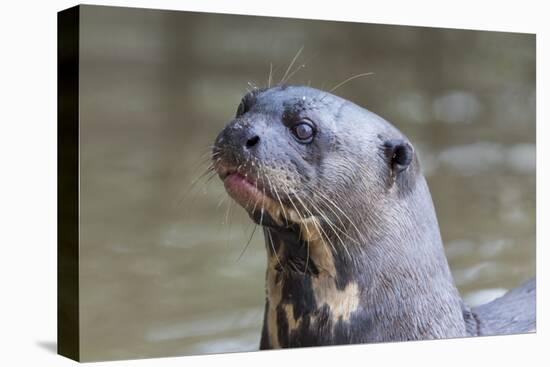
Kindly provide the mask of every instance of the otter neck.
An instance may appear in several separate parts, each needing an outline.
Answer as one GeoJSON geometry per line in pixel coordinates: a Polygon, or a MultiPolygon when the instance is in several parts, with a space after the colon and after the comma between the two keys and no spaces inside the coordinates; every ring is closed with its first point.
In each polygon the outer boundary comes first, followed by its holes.
{"type": "Polygon", "coordinates": [[[352,238],[327,236],[328,242],[313,236],[304,229],[264,228],[268,259],[266,279],[267,296],[261,348],[270,348],[357,343],[384,341],[458,337],[467,335],[463,314],[463,303],[452,279],[442,245],[436,217],[427,186],[422,178],[414,190],[423,190],[398,203],[401,216],[398,223],[391,219],[376,218],[377,227],[368,226],[373,220],[366,218],[356,225],[363,236],[352,238]],[[422,218],[413,214],[423,213],[422,218]]]}

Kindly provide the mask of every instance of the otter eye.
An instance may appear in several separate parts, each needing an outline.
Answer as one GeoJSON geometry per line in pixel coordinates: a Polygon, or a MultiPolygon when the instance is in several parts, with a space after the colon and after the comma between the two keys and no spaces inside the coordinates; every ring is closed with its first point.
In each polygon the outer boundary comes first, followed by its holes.
{"type": "Polygon", "coordinates": [[[302,142],[309,142],[312,140],[314,133],[313,126],[309,123],[305,122],[301,122],[297,124],[292,128],[292,130],[293,134],[302,142]]]}

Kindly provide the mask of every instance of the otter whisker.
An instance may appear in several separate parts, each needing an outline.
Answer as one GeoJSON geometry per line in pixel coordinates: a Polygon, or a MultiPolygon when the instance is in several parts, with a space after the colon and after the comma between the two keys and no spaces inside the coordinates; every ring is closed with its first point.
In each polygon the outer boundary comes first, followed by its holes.
{"type": "Polygon", "coordinates": [[[303,45],[298,51],[292,60],[282,78],[279,84],[282,84],[290,71],[295,62],[301,53],[304,47],[303,45]]]}
{"type": "Polygon", "coordinates": [[[204,174],[215,170],[214,163],[213,163],[211,158],[209,157],[205,157],[207,158],[201,158],[203,159],[197,161],[196,165],[193,168],[193,170],[198,170],[200,166],[206,165],[206,167],[201,170],[200,176],[195,180],[199,180],[204,174]]]}
{"type": "MultiPolygon", "coordinates": [[[[255,200],[254,206],[252,210],[252,213],[255,213],[257,207],[258,201],[259,200],[255,200]]],[[[254,187],[255,185],[256,190],[258,190],[258,180],[257,178],[254,182],[254,187]]],[[[251,161],[252,165],[254,165],[254,161],[251,161]]],[[[263,196],[261,200],[263,204],[263,196]]],[[[258,166],[261,168],[259,164],[258,166]]],[[[247,177],[246,175],[245,177],[247,177]]],[[[261,225],[261,222],[260,223],[261,225]]]]}
{"type": "MultiPolygon", "coordinates": [[[[255,213],[258,202],[258,200],[255,200],[254,207],[253,205],[252,213],[255,213]]],[[[258,186],[256,182],[255,185],[256,189],[258,189],[258,186]]],[[[263,198],[262,199],[263,201],[263,198]]]]}
{"type": "Polygon", "coordinates": [[[224,224],[227,225],[229,222],[229,217],[232,205],[233,205],[233,201],[231,200],[230,200],[227,207],[224,220],[224,224]]]}
{"type": "MultiPolygon", "coordinates": [[[[360,245],[360,243],[354,238],[349,235],[345,230],[341,228],[331,221],[326,216],[326,220],[329,222],[327,224],[331,225],[332,228],[335,229],[344,235],[353,242],[354,242],[358,245],[360,245]]],[[[345,227],[345,225],[338,214],[334,211],[331,205],[330,205],[325,201],[320,198],[317,199],[321,199],[319,203],[331,211],[341,224],[345,227]]],[[[324,213],[323,211],[320,212],[324,213]]]]}
{"type": "MultiPolygon", "coordinates": [[[[252,197],[248,197],[250,198],[248,199],[246,204],[245,207],[249,207],[250,204],[253,199],[252,197]]],[[[244,178],[247,179],[248,177],[248,173],[245,173],[244,178]]]]}
{"type": "MultiPolygon", "coordinates": [[[[300,212],[296,206],[289,193],[290,189],[285,183],[285,185],[287,188],[288,192],[287,193],[287,197],[291,204],[294,208],[299,218],[302,222],[305,222],[305,218],[300,212]]],[[[309,249],[310,251],[309,245],[310,247],[309,241],[304,241],[306,245],[306,261],[303,273],[305,275],[307,271],[309,263],[309,249]]],[[[311,238],[311,233],[310,235],[309,227],[305,224],[305,229],[307,233],[308,238],[311,238]]]]}
{"type": "Polygon", "coordinates": [[[217,148],[214,146],[208,146],[206,147],[201,149],[199,154],[198,159],[201,160],[204,158],[205,158],[209,159],[213,153],[218,153],[216,152],[212,152],[214,151],[212,150],[217,148]]]}
{"type": "Polygon", "coordinates": [[[232,237],[231,234],[231,223],[229,219],[232,206],[234,205],[234,201],[230,200],[227,203],[227,209],[226,209],[224,218],[222,221],[222,226],[226,227],[229,233],[229,234],[225,239],[225,246],[228,247],[230,238],[232,237]]]}
{"type": "MultiPolygon", "coordinates": [[[[306,275],[309,264],[309,241],[304,241],[306,245],[306,263],[304,267],[304,271],[303,274],[306,275]]],[[[296,205],[290,196],[291,195],[288,195],[288,199],[296,211],[296,214],[301,221],[305,222],[305,219],[296,206],[296,205]]],[[[308,238],[311,238],[311,234],[307,225],[303,226],[305,227],[308,238]]]]}
{"type": "Polygon", "coordinates": [[[214,168],[207,167],[207,169],[202,172],[197,178],[193,179],[193,180],[189,186],[186,193],[184,194],[188,194],[188,192],[192,191],[198,183],[200,181],[207,176],[212,174],[212,173],[216,174],[215,170],[213,173],[213,169],[214,168]]]}
{"type": "MultiPolygon", "coordinates": [[[[321,224],[314,220],[313,224],[317,231],[317,233],[321,234],[321,237],[325,236],[326,240],[326,241],[321,238],[321,242],[322,242],[328,254],[330,253],[330,249],[328,249],[327,242],[332,248],[335,254],[337,254],[338,253],[336,249],[332,243],[331,244],[330,238],[324,230],[321,224]]],[[[302,201],[299,196],[294,193],[293,192],[294,195],[305,209],[307,210],[312,217],[315,217],[311,211],[308,208],[302,201]]],[[[306,200],[305,197],[304,200],[306,200]]],[[[310,204],[312,204],[311,201],[310,204]]]]}
{"type": "MultiPolygon", "coordinates": [[[[287,191],[286,195],[289,201],[294,208],[299,218],[302,222],[305,222],[306,220],[305,216],[301,214],[291,197],[290,193],[292,192],[295,195],[296,199],[299,199],[292,190],[289,186],[282,182],[280,184],[284,185],[287,191]]],[[[305,226],[306,231],[308,236],[308,238],[312,236],[311,235],[307,226],[305,226]]]]}
{"type": "MultiPolygon", "coordinates": [[[[311,199],[306,201],[310,202],[309,203],[319,214],[332,231],[337,238],[349,257],[351,258],[351,255],[347,247],[342,239],[338,234],[338,230],[342,231],[334,224],[332,222],[325,213],[316,206],[311,199]]],[[[316,227],[319,232],[319,228],[322,231],[328,242],[336,253],[337,252],[328,235],[324,230],[321,224],[316,227]]]]}
{"type": "Polygon", "coordinates": [[[174,205],[177,207],[181,205],[188,197],[196,187],[198,183],[207,177],[205,183],[209,183],[211,177],[216,175],[215,168],[211,162],[205,169],[201,170],[201,173],[195,178],[185,187],[177,194],[174,205]]]}
{"type": "MultiPolygon", "coordinates": [[[[335,229],[337,228],[323,211],[319,210],[312,201],[310,201],[310,205],[312,205],[317,212],[321,215],[326,223],[340,242],[340,243],[346,252],[349,257],[351,258],[351,253],[350,255],[349,250],[342,239],[339,235],[337,230],[335,229]]],[[[334,249],[334,247],[330,241],[329,242],[334,249]]],[[[327,235],[327,240],[329,240],[328,236],[327,235]]]]}
{"type": "Polygon", "coordinates": [[[355,79],[366,76],[372,75],[375,73],[371,72],[365,72],[367,73],[363,73],[357,74],[348,78],[334,86],[333,88],[329,90],[329,93],[331,93],[342,86],[355,79]]]}
{"type": "Polygon", "coordinates": [[[210,156],[205,156],[198,159],[197,158],[196,165],[192,168],[196,170],[197,169],[201,166],[205,166],[203,165],[209,166],[213,168],[214,160],[220,157],[217,155],[208,155],[210,156]]]}
{"type": "MultiPolygon", "coordinates": [[[[337,206],[333,201],[328,201],[322,197],[318,196],[317,200],[319,204],[331,211],[339,222],[341,223],[342,227],[338,226],[334,223],[330,222],[329,224],[332,224],[334,229],[338,230],[341,233],[347,238],[357,245],[361,245],[361,243],[355,238],[351,236],[347,232],[347,226],[342,220],[341,216],[332,208],[337,208],[340,212],[343,212],[341,208],[337,206]]],[[[357,229],[357,227],[353,221],[346,215],[350,224],[357,229]]],[[[359,232],[358,232],[359,239],[363,238],[359,232]]]]}
{"type": "Polygon", "coordinates": [[[197,159],[196,164],[193,168],[195,169],[203,165],[211,164],[213,159],[215,158],[214,155],[214,153],[212,153],[205,155],[201,156],[197,159]]]}
{"type": "Polygon", "coordinates": [[[238,262],[242,257],[247,249],[252,240],[256,230],[258,226],[256,225],[254,225],[252,232],[244,248],[241,252],[238,258],[237,259],[238,262]]]}
{"type": "Polygon", "coordinates": [[[285,272],[285,269],[282,264],[280,260],[276,250],[274,246],[272,236],[270,230],[268,229],[267,231],[269,239],[268,243],[269,242],[273,251],[275,257],[282,271],[285,272]]]}
{"type": "Polygon", "coordinates": [[[306,63],[299,65],[296,69],[289,74],[286,79],[281,82],[281,83],[285,83],[289,81],[294,74],[300,70],[306,67],[306,63]]]}
{"type": "Polygon", "coordinates": [[[248,81],[247,84],[252,88],[252,92],[253,91],[258,89],[258,86],[253,82],[248,81]]]}
{"type": "Polygon", "coordinates": [[[224,195],[223,195],[221,199],[216,206],[216,209],[219,209],[226,200],[228,200],[228,196],[224,195]]]}
{"type": "Polygon", "coordinates": [[[272,62],[270,62],[270,66],[268,80],[268,86],[266,87],[270,88],[271,87],[272,79],[273,70],[273,66],[272,62]]]}
{"type": "Polygon", "coordinates": [[[202,148],[201,151],[200,157],[202,158],[204,156],[209,156],[213,151],[214,149],[214,152],[218,152],[215,150],[217,149],[216,145],[209,145],[207,146],[202,148]]]}
{"type": "MultiPolygon", "coordinates": [[[[263,194],[261,202],[261,209],[259,225],[263,225],[263,218],[265,209],[264,206],[265,190],[265,188],[262,184],[262,190],[263,194]]],[[[260,176],[261,177],[263,181],[263,179],[265,175],[264,172],[263,166],[260,162],[259,166],[259,170],[260,176]]]]}
{"type": "Polygon", "coordinates": [[[260,218],[259,224],[262,225],[263,225],[263,221],[264,211],[265,210],[263,206],[263,201],[262,204],[260,218]]]}
{"type": "Polygon", "coordinates": [[[349,222],[352,225],[359,236],[361,235],[361,232],[355,224],[347,214],[335,203],[329,198],[323,194],[319,192],[313,192],[314,195],[317,195],[333,205],[333,207],[339,211],[349,222]]]}
{"type": "Polygon", "coordinates": [[[330,240],[330,238],[323,228],[322,224],[317,222],[318,221],[314,221],[313,224],[316,230],[321,236],[321,242],[326,253],[329,255],[331,254],[331,250],[330,250],[329,246],[331,247],[335,255],[339,253],[338,252],[337,250],[330,240]]]}
{"type": "MultiPolygon", "coordinates": [[[[311,61],[319,55],[318,53],[315,53],[304,62],[295,69],[284,79],[282,83],[287,83],[292,77],[292,76],[300,70],[305,68],[311,61]]],[[[311,82],[312,81],[308,82],[311,83],[311,82]]]]}
{"type": "Polygon", "coordinates": [[[305,275],[308,268],[309,263],[310,251],[310,245],[309,241],[305,241],[306,245],[306,261],[303,274],[305,275]]]}
{"type": "Polygon", "coordinates": [[[280,197],[278,192],[277,187],[274,186],[269,178],[268,174],[267,176],[266,174],[265,177],[269,183],[269,184],[271,188],[274,192],[277,198],[284,216],[286,221],[288,222],[288,218],[282,201],[280,197]]]}
{"type": "Polygon", "coordinates": [[[217,176],[217,173],[215,172],[211,172],[209,176],[206,180],[206,183],[209,183],[212,179],[213,178],[217,176]]]}

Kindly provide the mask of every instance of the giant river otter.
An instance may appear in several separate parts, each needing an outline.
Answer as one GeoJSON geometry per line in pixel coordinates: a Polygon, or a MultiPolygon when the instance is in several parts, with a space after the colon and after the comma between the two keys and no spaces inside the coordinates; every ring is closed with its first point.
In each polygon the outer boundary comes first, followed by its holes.
{"type": "Polygon", "coordinates": [[[442,338],[529,332],[535,329],[535,283],[534,279],[489,304],[471,309],[463,301],[452,278],[443,248],[438,224],[429,190],[412,143],[389,122],[359,106],[327,92],[304,86],[278,85],[271,88],[253,90],[242,99],[235,117],[217,137],[213,150],[213,165],[230,196],[248,212],[252,220],[263,227],[267,251],[266,298],[264,321],[260,349],[442,338]]]}

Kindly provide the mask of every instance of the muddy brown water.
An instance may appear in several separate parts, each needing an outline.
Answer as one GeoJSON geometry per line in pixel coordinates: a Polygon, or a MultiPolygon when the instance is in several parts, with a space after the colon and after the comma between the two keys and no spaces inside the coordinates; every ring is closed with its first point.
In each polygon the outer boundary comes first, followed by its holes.
{"type": "Polygon", "coordinates": [[[372,76],[351,82],[336,92],[386,118],[407,134],[416,145],[434,200],[449,261],[459,289],[471,305],[488,301],[535,274],[535,38],[531,35],[219,15],[85,6],[82,13],[81,72],[81,245],[81,349],[83,360],[115,359],[255,350],[258,346],[264,299],[265,252],[261,232],[257,230],[245,253],[238,259],[253,228],[244,211],[229,201],[218,178],[188,188],[204,167],[215,136],[232,117],[249,83],[265,86],[271,62],[279,79],[299,47],[305,48],[296,65],[307,65],[293,76],[292,82],[328,89],[355,73],[374,72],[372,76]]]}

